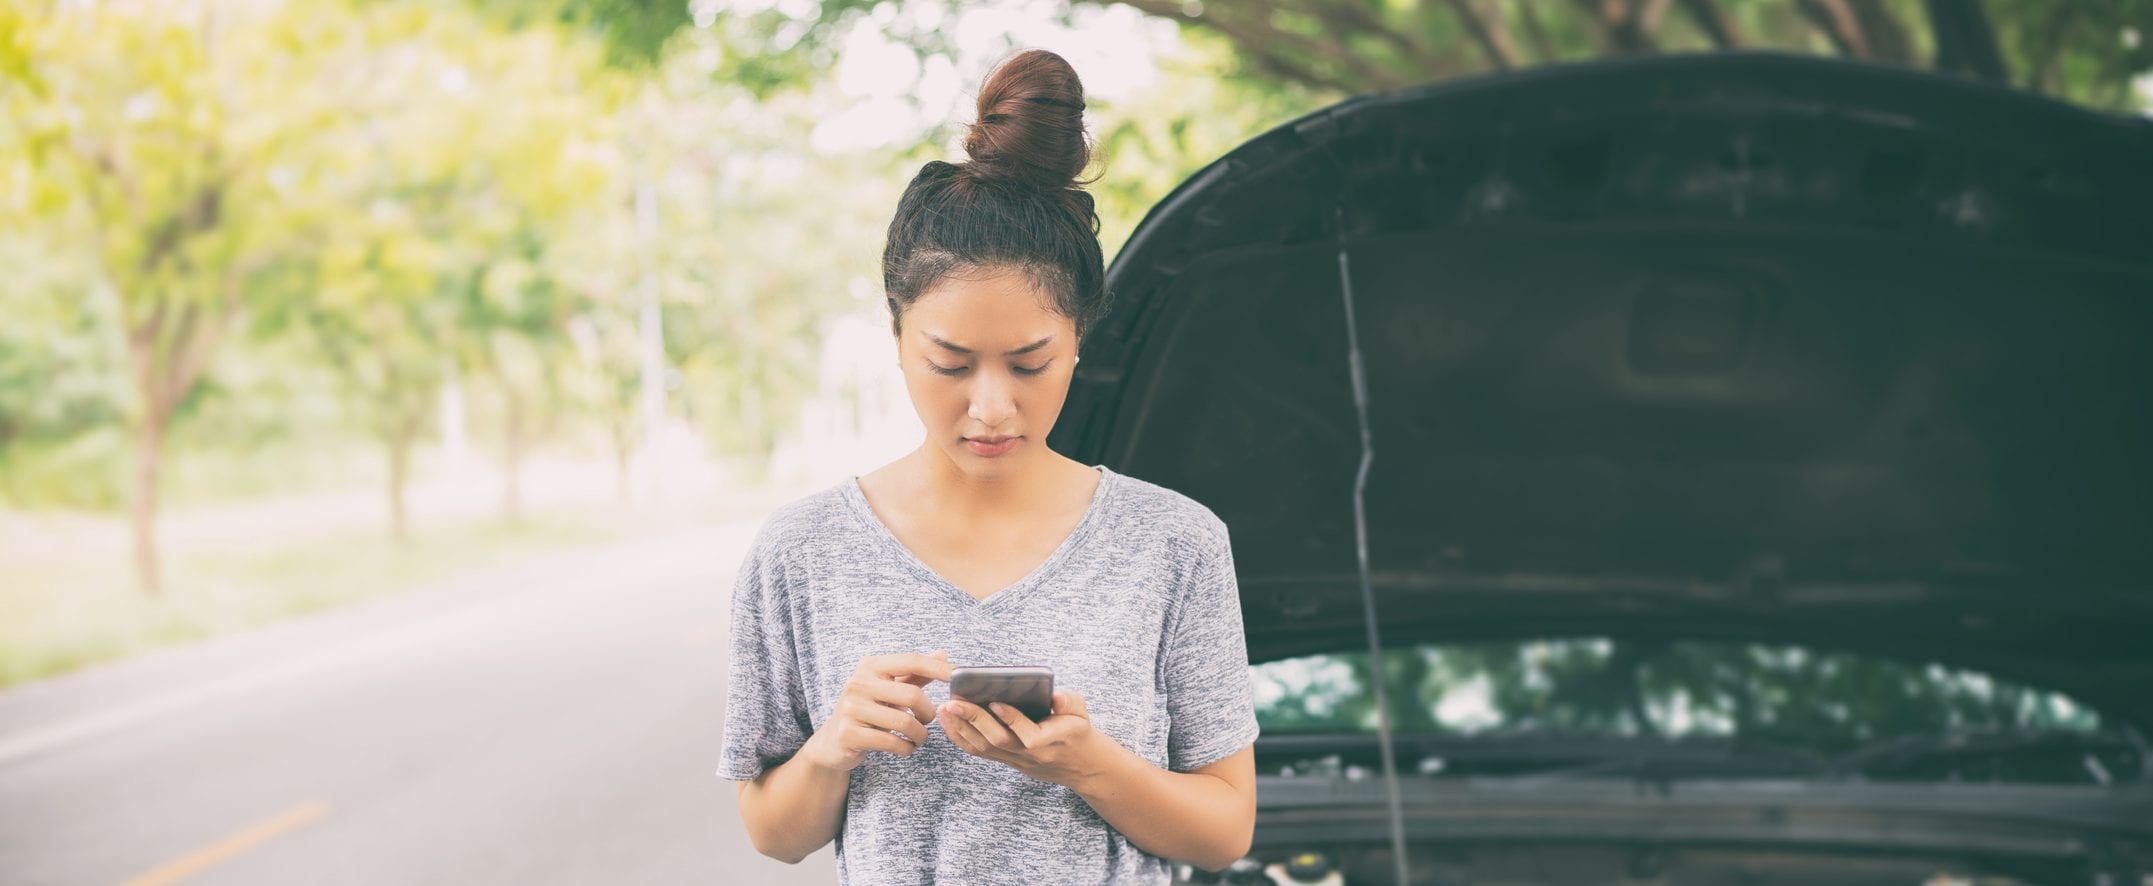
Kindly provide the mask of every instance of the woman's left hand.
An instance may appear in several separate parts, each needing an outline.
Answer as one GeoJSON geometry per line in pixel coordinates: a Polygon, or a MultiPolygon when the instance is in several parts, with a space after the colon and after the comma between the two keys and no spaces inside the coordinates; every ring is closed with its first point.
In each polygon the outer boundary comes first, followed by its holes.
{"type": "Polygon", "coordinates": [[[1002,762],[1037,780],[1069,786],[1090,772],[1097,739],[1104,736],[1092,727],[1083,698],[1074,692],[1056,691],[1052,694],[1053,713],[1038,723],[1007,704],[994,703],[989,710],[961,699],[950,699],[937,715],[944,732],[956,746],[974,756],[1002,762]]]}

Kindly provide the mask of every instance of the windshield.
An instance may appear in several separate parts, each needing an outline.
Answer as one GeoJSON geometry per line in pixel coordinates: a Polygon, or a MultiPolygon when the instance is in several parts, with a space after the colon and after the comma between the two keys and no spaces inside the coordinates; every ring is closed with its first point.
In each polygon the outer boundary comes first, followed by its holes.
{"type": "MultiPolygon", "coordinates": [[[[1384,651],[1401,773],[1535,772],[1850,777],[1899,780],[2108,784],[2140,778],[2144,768],[2139,737],[2062,693],[2007,682],[1976,671],[1802,646],[1584,638],[1423,645],[1384,651]],[[1500,762],[1486,751],[1501,746],[1500,762]]],[[[1355,752],[1367,742],[1306,741],[1300,737],[1373,735],[1376,725],[1366,652],[1306,656],[1258,664],[1253,668],[1258,720],[1274,748],[1302,750],[1304,759],[1281,759],[1274,749],[1266,770],[1289,773],[1374,759],[1355,752]]]]}

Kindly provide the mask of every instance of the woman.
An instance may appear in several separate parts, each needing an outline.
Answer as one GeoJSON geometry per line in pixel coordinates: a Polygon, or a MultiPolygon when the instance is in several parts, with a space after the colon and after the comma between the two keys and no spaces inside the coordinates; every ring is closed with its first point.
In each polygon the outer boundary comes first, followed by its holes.
{"type": "Polygon", "coordinates": [[[794,863],[834,838],[841,881],[860,884],[1072,884],[1168,882],[1170,858],[1217,871],[1247,852],[1253,834],[1255,717],[1232,555],[1224,522],[1186,496],[1099,465],[1084,466],[1043,445],[1063,405],[1081,341],[1108,304],[1092,199],[1076,177],[1089,162],[1080,79],[1060,55],[1031,49],[999,66],[982,89],[964,163],[927,162],[906,189],[889,229],[883,271],[903,375],[928,436],[910,455],[780,508],[765,522],[736,578],[721,776],[738,780],[742,817],[759,852],[794,863]],[[955,665],[1049,665],[1057,678],[1051,715],[1041,720],[950,699],[947,682],[955,665]]]}

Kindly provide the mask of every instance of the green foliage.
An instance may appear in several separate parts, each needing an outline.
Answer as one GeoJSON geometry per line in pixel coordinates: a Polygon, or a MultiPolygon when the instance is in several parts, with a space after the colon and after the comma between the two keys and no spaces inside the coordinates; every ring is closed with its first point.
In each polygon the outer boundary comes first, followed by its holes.
{"type": "MultiPolygon", "coordinates": [[[[1556,3],[1543,0],[1413,0],[1373,3],[1362,0],[1322,0],[1290,4],[1164,0],[1087,0],[1058,7],[1062,19],[1076,6],[1126,6],[1221,40],[1234,49],[1235,63],[1226,75],[1255,88],[1301,87],[1324,100],[1501,69],[1635,53],[1760,49],[1827,54],[1930,68],[1997,80],[2111,111],[2143,109],[2130,84],[2153,69],[2153,0],[1999,0],[1935,5],[1921,0],[1827,3],[1804,0],[1697,0],[1681,3],[1556,3]]],[[[727,77],[760,64],[824,63],[830,48],[861,16],[873,16],[890,36],[924,55],[951,52],[947,29],[917,29],[891,11],[916,5],[940,5],[949,19],[980,4],[954,0],[823,0],[804,4],[813,14],[794,20],[765,11],[719,14],[712,27],[743,29],[747,38],[737,47],[761,60],[728,67],[727,77]]],[[[587,0],[561,0],[596,15],[607,5],[587,0]]]]}
{"type": "Polygon", "coordinates": [[[667,40],[677,31],[691,24],[687,0],[579,0],[575,2],[546,3],[527,0],[471,0],[470,5],[504,30],[514,31],[552,24],[589,32],[603,42],[607,62],[629,69],[657,65],[667,40]]]}
{"type": "Polygon", "coordinates": [[[0,465],[16,445],[54,445],[85,429],[118,421],[125,392],[112,374],[81,370],[87,367],[118,365],[118,343],[105,333],[109,318],[101,315],[98,301],[83,297],[88,281],[66,273],[68,268],[37,260],[37,246],[28,240],[0,241],[0,264],[19,272],[0,292],[0,345],[0,465]]]}
{"type": "Polygon", "coordinates": [[[1251,137],[1297,116],[1321,101],[1317,95],[1296,84],[1255,85],[1228,74],[1238,64],[1229,47],[1218,41],[1198,38],[1187,55],[1161,60],[1161,78],[1174,87],[1154,90],[1127,102],[1096,101],[1090,110],[1101,168],[1099,179],[1090,186],[1101,218],[1101,246],[1110,262],[1147,212],[1184,180],[1251,137]]]}
{"type": "MultiPolygon", "coordinates": [[[[817,340],[826,316],[874,301],[882,227],[909,172],[946,152],[964,121],[951,120],[900,150],[828,156],[806,149],[803,136],[845,107],[827,88],[842,37],[866,22],[926,58],[959,53],[952,22],[969,6],[943,0],[701,3],[610,0],[442,5],[399,0],[352,0],[290,11],[125,2],[76,5],[0,0],[0,259],[13,269],[0,306],[0,484],[15,502],[116,502],[118,424],[152,418],[161,392],[175,445],[244,452],[357,431],[383,440],[427,432],[447,372],[461,371],[483,419],[510,390],[566,433],[595,427],[625,452],[639,435],[641,308],[646,290],[661,302],[668,395],[718,452],[752,459],[768,450],[816,381],[817,340]],[[639,229],[635,194],[646,183],[657,197],[653,229],[639,229]],[[940,24],[922,24],[905,9],[942,5],[940,24]]],[[[1792,0],[1671,4],[1657,21],[1609,20],[1593,4],[1324,2],[1288,5],[1119,1],[1054,6],[1055,18],[1117,4],[1181,23],[1185,51],[1160,59],[1162,83],[1123,100],[1097,99],[1090,115],[1104,173],[1095,185],[1109,257],[1166,191],[1243,140],[1347,93],[1517,66],[1632,52],[1697,51],[1725,43],[1938,65],[1979,77],[1979,40],[1933,21],[1922,0],[1850,5],[1882,13],[1844,32],[1792,0]]],[[[2102,107],[2129,106],[2131,79],[2153,68],[2153,1],[2093,4],[1993,0],[1977,5],[2010,82],[2102,107]]]]}
{"type": "MultiPolygon", "coordinates": [[[[1569,638],[1522,642],[1441,644],[1385,651],[1385,677],[1396,731],[1459,735],[1513,733],[1730,738],[1836,755],[1885,738],[1932,735],[1955,730],[2096,730],[2100,715],[2054,692],[2000,681],[1974,671],[1801,646],[1569,638]]],[[[1268,732],[1374,731],[1375,705],[1366,652],[1293,658],[1256,667],[1260,716],[1268,732]]]]}
{"type": "Polygon", "coordinates": [[[89,426],[64,437],[17,442],[9,447],[0,463],[0,496],[17,505],[102,510],[117,510],[127,501],[122,481],[128,441],[116,423],[89,426]]]}

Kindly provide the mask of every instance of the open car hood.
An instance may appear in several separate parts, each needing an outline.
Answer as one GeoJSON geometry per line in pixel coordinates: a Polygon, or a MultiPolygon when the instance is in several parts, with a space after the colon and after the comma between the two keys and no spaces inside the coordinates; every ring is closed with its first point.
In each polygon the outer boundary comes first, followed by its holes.
{"type": "Polygon", "coordinates": [[[1961,664],[2070,693],[2099,710],[2153,723],[2153,190],[2153,121],[2104,115],[2034,96],[1915,70],[1778,54],[1706,54],[1555,66],[1355,98],[1270,130],[1202,169],[1152,209],[1108,271],[1115,306],[1087,341],[1052,448],[1182,491],[1218,512],[1232,531],[1252,660],[1366,647],[1352,495],[1361,458],[1340,271],[1348,270],[1373,443],[1365,496],[1369,564],[1385,643],[1588,634],[1804,642],[1961,664]]]}

